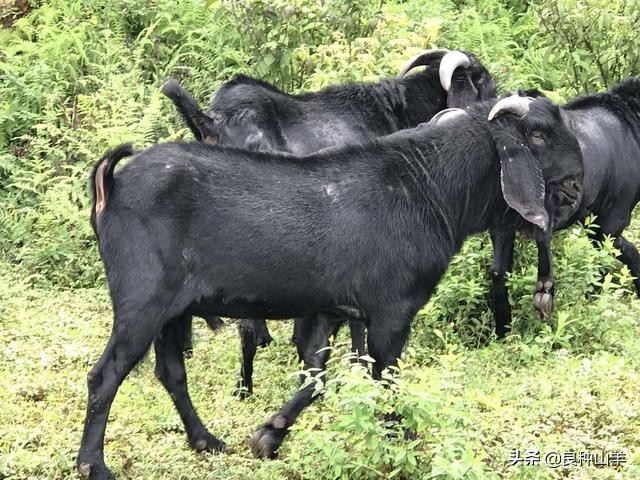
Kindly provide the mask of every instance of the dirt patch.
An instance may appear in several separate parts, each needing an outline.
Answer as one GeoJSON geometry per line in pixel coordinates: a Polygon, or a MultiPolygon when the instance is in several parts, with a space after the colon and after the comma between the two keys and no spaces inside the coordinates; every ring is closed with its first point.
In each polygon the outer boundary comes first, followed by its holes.
{"type": "Polygon", "coordinates": [[[30,0],[0,0],[0,24],[4,27],[10,27],[18,19],[28,14],[33,9],[29,1],[30,0]]]}

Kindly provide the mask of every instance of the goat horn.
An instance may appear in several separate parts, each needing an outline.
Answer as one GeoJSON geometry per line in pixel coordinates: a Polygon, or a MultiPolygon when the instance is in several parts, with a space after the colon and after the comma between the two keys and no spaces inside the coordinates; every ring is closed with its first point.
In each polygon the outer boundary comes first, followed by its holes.
{"type": "Polygon", "coordinates": [[[412,69],[419,66],[426,66],[434,61],[439,60],[448,53],[451,52],[447,49],[431,49],[418,54],[405,63],[400,72],[398,78],[402,78],[412,69]]]}
{"type": "Polygon", "coordinates": [[[457,108],[448,108],[439,112],[429,120],[428,124],[434,125],[443,124],[453,120],[461,116],[465,116],[467,114],[464,110],[457,108]]]}
{"type": "Polygon", "coordinates": [[[445,91],[449,91],[453,74],[456,69],[460,67],[464,68],[468,68],[471,62],[467,55],[459,51],[454,50],[448,53],[442,58],[439,69],[439,76],[441,85],[445,91]]]}
{"type": "Polygon", "coordinates": [[[515,94],[502,99],[495,104],[489,113],[488,120],[490,121],[502,114],[507,113],[513,113],[523,118],[528,114],[529,110],[530,104],[534,99],[530,97],[522,97],[515,94]]]}

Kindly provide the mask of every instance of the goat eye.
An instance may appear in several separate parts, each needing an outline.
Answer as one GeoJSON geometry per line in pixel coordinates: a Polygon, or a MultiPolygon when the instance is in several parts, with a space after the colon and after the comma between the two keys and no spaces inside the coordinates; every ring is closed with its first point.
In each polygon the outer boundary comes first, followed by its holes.
{"type": "Polygon", "coordinates": [[[532,142],[536,144],[540,145],[544,144],[544,139],[542,134],[540,130],[533,130],[530,136],[532,142]]]}

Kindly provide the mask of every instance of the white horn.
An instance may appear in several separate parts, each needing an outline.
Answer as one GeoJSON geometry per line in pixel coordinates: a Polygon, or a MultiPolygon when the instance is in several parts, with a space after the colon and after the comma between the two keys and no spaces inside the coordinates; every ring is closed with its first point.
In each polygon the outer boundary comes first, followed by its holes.
{"type": "Polygon", "coordinates": [[[448,92],[450,87],[453,74],[456,69],[460,67],[464,68],[468,68],[470,64],[470,61],[467,55],[459,51],[449,51],[442,59],[439,68],[439,74],[440,82],[444,90],[448,92]]]}
{"type": "Polygon", "coordinates": [[[464,110],[457,108],[448,108],[439,112],[428,121],[429,125],[440,125],[448,123],[462,116],[466,116],[467,114],[464,110]]]}
{"type": "Polygon", "coordinates": [[[490,121],[504,113],[512,113],[524,118],[528,113],[530,104],[534,99],[530,97],[522,97],[515,94],[502,99],[495,104],[489,113],[488,120],[490,121]]]}
{"type": "Polygon", "coordinates": [[[431,49],[416,55],[404,64],[397,78],[402,78],[412,69],[419,66],[424,66],[428,65],[434,61],[439,60],[445,56],[450,51],[447,49],[431,49]]]}

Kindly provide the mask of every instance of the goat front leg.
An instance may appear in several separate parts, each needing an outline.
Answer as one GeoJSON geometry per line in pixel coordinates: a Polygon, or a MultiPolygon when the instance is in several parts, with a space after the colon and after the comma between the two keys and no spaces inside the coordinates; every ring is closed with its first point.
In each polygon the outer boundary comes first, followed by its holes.
{"type": "Polygon", "coordinates": [[[348,323],[351,335],[351,349],[354,356],[351,362],[359,362],[359,357],[365,355],[366,327],[364,323],[361,319],[350,319],[348,323]]]}
{"type": "MultiPolygon", "coordinates": [[[[305,408],[315,400],[315,383],[311,383],[303,387],[281,408],[279,412],[258,428],[252,436],[251,441],[252,450],[255,456],[261,458],[275,458],[278,450],[288,432],[289,427],[294,424],[297,418],[305,408]]],[[[297,318],[294,332],[294,341],[298,350],[299,357],[304,361],[305,369],[313,369],[311,373],[313,377],[323,371],[330,354],[329,349],[323,349],[329,345],[329,338],[336,334],[343,322],[321,314],[316,317],[297,318]]]]}
{"type": "Polygon", "coordinates": [[[492,282],[491,291],[491,295],[492,305],[495,323],[496,337],[503,338],[506,334],[508,325],[511,323],[511,307],[509,303],[508,292],[506,285],[506,276],[512,270],[515,232],[491,231],[490,234],[493,247],[493,257],[491,269],[491,278],[492,282]]]}
{"type": "Polygon", "coordinates": [[[536,291],[533,301],[534,308],[539,312],[542,319],[545,320],[549,318],[553,307],[554,283],[551,258],[551,247],[552,229],[550,225],[548,230],[544,232],[538,229],[536,233],[536,241],[538,252],[538,278],[536,284],[536,291]]]}

